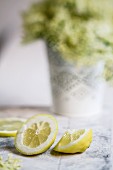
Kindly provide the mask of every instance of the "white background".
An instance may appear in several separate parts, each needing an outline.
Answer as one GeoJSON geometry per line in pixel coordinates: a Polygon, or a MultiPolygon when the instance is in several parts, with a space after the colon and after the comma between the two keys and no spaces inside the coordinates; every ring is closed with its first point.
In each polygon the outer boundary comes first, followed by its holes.
{"type": "Polygon", "coordinates": [[[40,106],[47,105],[47,106],[51,104],[51,97],[50,88],[49,75],[48,68],[47,55],[44,42],[40,40],[31,44],[24,46],[21,43],[22,32],[21,19],[20,15],[22,10],[24,10],[35,0],[0,0],[0,46],[1,44],[0,53],[0,106],[28,106],[26,105],[35,106],[40,106]]]}

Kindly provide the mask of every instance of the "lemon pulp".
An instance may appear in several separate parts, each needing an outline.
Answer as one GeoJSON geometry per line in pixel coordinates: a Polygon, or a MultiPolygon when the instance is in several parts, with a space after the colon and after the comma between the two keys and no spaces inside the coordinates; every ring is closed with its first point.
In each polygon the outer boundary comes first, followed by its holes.
{"type": "Polygon", "coordinates": [[[2,137],[8,136],[6,137],[10,136],[8,137],[12,136],[16,136],[17,130],[19,130],[24,122],[25,122],[25,119],[17,118],[3,118],[1,119],[0,120],[0,136],[4,136],[2,137]]]}
{"type": "Polygon", "coordinates": [[[51,132],[51,129],[48,122],[42,122],[42,121],[38,123],[35,123],[24,132],[24,135],[23,144],[30,147],[30,148],[34,148],[38,146],[46,141],[48,137],[51,132]]]}

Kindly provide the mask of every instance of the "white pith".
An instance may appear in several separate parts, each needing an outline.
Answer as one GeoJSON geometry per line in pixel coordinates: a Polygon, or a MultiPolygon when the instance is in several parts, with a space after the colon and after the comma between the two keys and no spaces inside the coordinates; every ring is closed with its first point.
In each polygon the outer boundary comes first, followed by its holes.
{"type": "Polygon", "coordinates": [[[39,152],[52,142],[55,137],[56,128],[56,124],[54,120],[49,117],[45,116],[37,116],[37,117],[30,119],[31,120],[27,122],[21,129],[18,135],[17,134],[16,143],[16,147],[24,153],[30,154],[33,153],[37,153],[39,152]],[[40,121],[48,122],[51,129],[51,131],[50,135],[49,135],[47,140],[43,143],[37,147],[35,148],[30,148],[30,147],[23,144],[24,133],[26,129],[27,130],[30,126],[31,127],[32,124],[42,122],[40,121]]]}
{"type": "Polygon", "coordinates": [[[17,130],[7,131],[9,130],[0,130],[0,134],[8,134],[17,133],[17,130]]]}

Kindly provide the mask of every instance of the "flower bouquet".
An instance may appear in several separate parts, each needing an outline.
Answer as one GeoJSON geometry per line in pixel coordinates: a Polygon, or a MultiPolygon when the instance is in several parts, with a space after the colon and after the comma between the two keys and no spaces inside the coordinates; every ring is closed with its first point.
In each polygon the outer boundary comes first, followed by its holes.
{"type": "Polygon", "coordinates": [[[23,26],[24,30],[23,41],[25,42],[29,42],[34,40],[43,39],[47,46],[48,55],[48,59],[50,67],[51,87],[52,87],[53,101],[52,111],[55,113],[71,116],[79,116],[96,114],[101,112],[102,102],[104,91],[104,81],[108,79],[111,83],[113,79],[113,19],[113,9],[112,11],[113,1],[111,0],[98,0],[98,2],[94,0],[46,0],[41,2],[33,4],[27,11],[23,13],[23,26]]]}

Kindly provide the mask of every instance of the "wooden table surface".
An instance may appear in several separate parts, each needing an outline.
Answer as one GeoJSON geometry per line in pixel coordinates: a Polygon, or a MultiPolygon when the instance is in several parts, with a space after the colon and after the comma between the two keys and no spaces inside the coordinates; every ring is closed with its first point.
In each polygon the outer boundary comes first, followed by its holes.
{"type": "MultiPolygon", "coordinates": [[[[111,115],[110,106],[106,104],[103,108],[102,115],[97,117],[87,118],[70,118],[58,115],[54,115],[58,121],[59,126],[59,130],[57,138],[53,146],[46,152],[42,154],[35,156],[30,157],[26,156],[23,156],[15,149],[14,144],[14,138],[0,138],[0,155],[2,155],[5,159],[9,153],[12,153],[12,155],[22,160],[21,165],[22,166],[21,170],[110,170],[111,166],[111,126],[111,115]],[[76,128],[92,128],[93,130],[93,141],[90,147],[84,153],[80,154],[63,154],[57,153],[52,151],[52,149],[56,143],[67,129],[74,129],[76,128]]],[[[0,117],[21,117],[28,118],[35,114],[48,112],[50,108],[2,108],[4,109],[0,109],[0,117]]]]}

